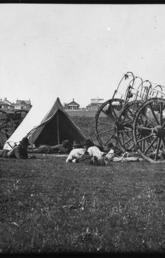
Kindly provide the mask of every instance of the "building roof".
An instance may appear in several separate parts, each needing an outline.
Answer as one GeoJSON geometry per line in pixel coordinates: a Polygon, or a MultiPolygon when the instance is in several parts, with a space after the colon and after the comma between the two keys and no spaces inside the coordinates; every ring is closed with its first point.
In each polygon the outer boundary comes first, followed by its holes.
{"type": "Polygon", "coordinates": [[[8,101],[0,99],[0,105],[9,106],[13,106],[11,105],[13,104],[8,101]]]}
{"type": "Polygon", "coordinates": [[[12,105],[12,103],[8,100],[6,99],[8,98],[3,98],[5,99],[0,99],[0,103],[4,105],[12,105]]]}
{"type": "Polygon", "coordinates": [[[92,98],[91,100],[91,104],[95,103],[99,104],[97,103],[103,103],[104,101],[104,99],[98,97],[96,98],[92,98]]]}
{"type": "Polygon", "coordinates": [[[29,100],[19,100],[17,99],[15,104],[28,105],[26,104],[30,105],[29,104],[31,105],[31,101],[29,100]]]}
{"type": "Polygon", "coordinates": [[[65,105],[69,106],[67,105],[72,106],[80,106],[77,102],[76,103],[74,99],[69,103],[65,105]]]}

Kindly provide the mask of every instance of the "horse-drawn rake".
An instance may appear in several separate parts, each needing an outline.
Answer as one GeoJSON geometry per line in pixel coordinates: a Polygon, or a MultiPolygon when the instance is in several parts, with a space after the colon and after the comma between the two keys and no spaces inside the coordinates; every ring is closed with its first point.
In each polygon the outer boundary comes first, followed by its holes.
{"type": "Polygon", "coordinates": [[[95,116],[96,126],[96,136],[99,143],[103,148],[107,148],[109,143],[115,139],[121,151],[129,151],[133,152],[138,151],[143,158],[151,162],[158,163],[165,162],[165,87],[161,85],[154,85],[148,80],[144,80],[131,72],[127,72],[120,81],[117,88],[114,93],[112,98],[103,103],[99,108],[95,116]]]}

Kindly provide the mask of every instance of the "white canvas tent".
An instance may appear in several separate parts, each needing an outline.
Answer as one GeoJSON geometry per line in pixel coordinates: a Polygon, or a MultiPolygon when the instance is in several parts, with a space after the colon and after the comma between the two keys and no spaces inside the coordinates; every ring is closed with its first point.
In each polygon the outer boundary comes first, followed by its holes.
{"type": "Polygon", "coordinates": [[[85,139],[85,137],[80,130],[71,119],[64,109],[58,97],[54,103],[50,102],[47,106],[39,105],[31,108],[31,109],[22,122],[15,131],[9,138],[5,143],[3,149],[11,149],[22,140],[22,138],[28,135],[28,137],[30,144],[40,145],[44,144],[53,145],[61,143],[63,139],[67,139],[72,142],[75,140],[81,144],[85,139]],[[45,113],[46,109],[49,111],[45,113]]]}

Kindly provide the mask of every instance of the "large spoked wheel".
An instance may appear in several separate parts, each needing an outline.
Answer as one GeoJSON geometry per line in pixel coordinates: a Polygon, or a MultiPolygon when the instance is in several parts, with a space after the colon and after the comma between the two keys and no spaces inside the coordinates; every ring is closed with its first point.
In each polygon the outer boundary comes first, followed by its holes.
{"type": "Polygon", "coordinates": [[[5,111],[1,110],[0,111],[0,148],[2,148],[5,142],[10,136],[14,131],[15,129],[15,125],[14,121],[5,111]]]}
{"type": "Polygon", "coordinates": [[[123,105],[124,101],[120,99],[110,99],[102,104],[99,108],[97,112],[95,117],[96,127],[96,136],[99,143],[103,148],[107,147],[108,143],[110,143],[113,138],[115,138],[116,134],[116,127],[115,123],[120,114],[123,107],[123,105]]]}
{"type": "Polygon", "coordinates": [[[116,124],[117,130],[117,137],[119,146],[122,151],[136,151],[133,138],[133,122],[135,115],[135,114],[139,108],[142,104],[142,102],[140,101],[135,101],[127,104],[121,113],[118,119],[116,124]]]}
{"type": "Polygon", "coordinates": [[[136,114],[133,125],[133,134],[134,142],[139,152],[143,158],[151,162],[156,163],[161,163],[165,162],[165,100],[163,99],[157,98],[153,98],[151,99],[146,101],[139,109],[136,114]]]}

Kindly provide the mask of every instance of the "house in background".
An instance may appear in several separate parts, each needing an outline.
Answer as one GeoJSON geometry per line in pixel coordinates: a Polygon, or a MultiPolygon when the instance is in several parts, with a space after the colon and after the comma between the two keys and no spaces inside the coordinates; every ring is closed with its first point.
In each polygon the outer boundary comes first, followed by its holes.
{"type": "Polygon", "coordinates": [[[73,99],[70,103],[66,104],[65,102],[64,107],[66,110],[79,110],[80,106],[74,99],[73,97],[73,99]]]}
{"type": "Polygon", "coordinates": [[[0,109],[8,112],[10,111],[13,112],[16,110],[30,111],[29,110],[31,109],[32,105],[30,100],[19,100],[17,99],[15,103],[10,102],[7,98],[3,98],[5,99],[0,99],[0,109]]]}
{"type": "Polygon", "coordinates": [[[88,105],[86,107],[87,110],[96,111],[100,105],[104,102],[104,99],[100,98],[92,98],[91,101],[92,102],[88,105]]]}
{"type": "Polygon", "coordinates": [[[31,108],[32,107],[31,102],[30,100],[18,100],[18,98],[14,104],[14,109],[17,110],[24,110],[29,111],[31,108]]]}
{"type": "Polygon", "coordinates": [[[9,111],[14,109],[14,106],[12,102],[11,104],[11,102],[6,99],[8,98],[3,98],[5,99],[0,99],[0,109],[1,109],[5,111],[9,111]]]}

